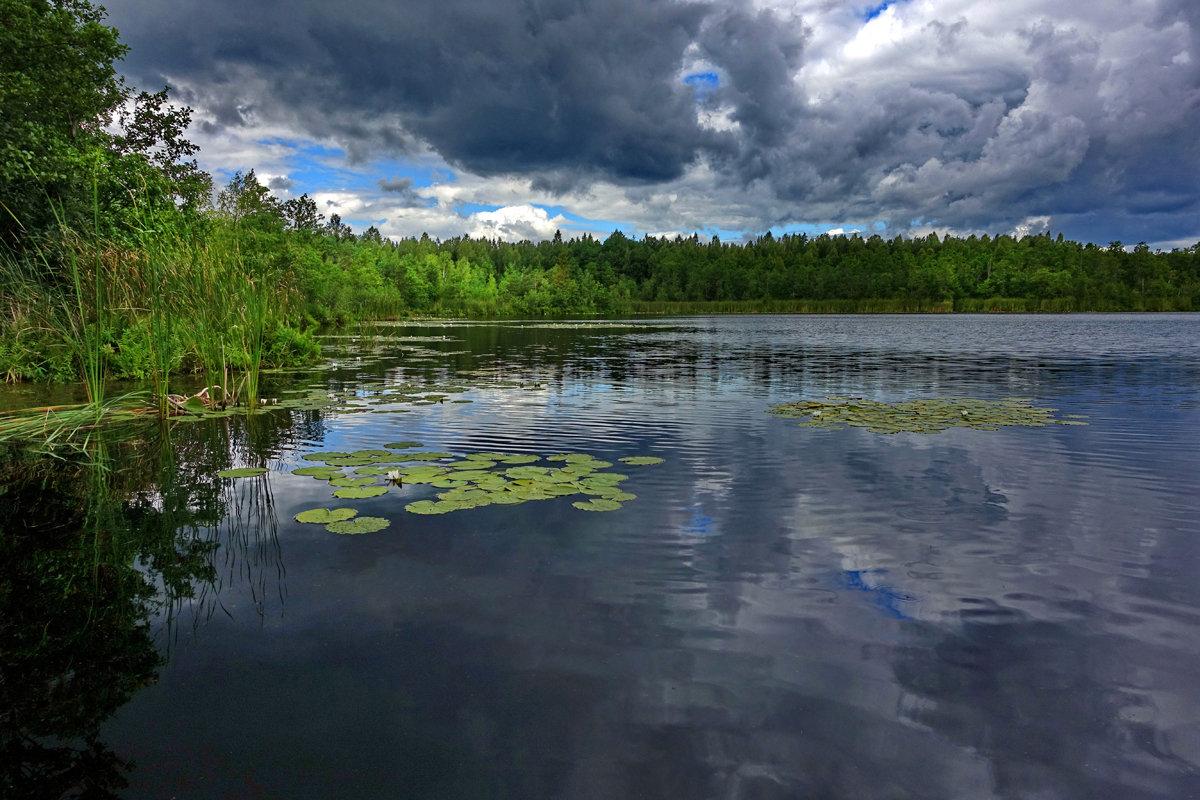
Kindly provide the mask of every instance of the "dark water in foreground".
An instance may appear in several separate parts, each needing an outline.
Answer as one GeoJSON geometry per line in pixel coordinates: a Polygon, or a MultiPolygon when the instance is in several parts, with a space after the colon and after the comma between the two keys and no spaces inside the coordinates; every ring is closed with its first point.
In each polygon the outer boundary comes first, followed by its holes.
{"type": "Polygon", "coordinates": [[[1058,317],[789,317],[697,318],[598,328],[477,324],[386,328],[383,338],[371,358],[349,353],[314,380],[335,390],[409,381],[466,385],[461,400],[382,414],[287,410],[150,431],[105,451],[115,468],[104,474],[14,467],[4,502],[6,606],[4,691],[32,744],[5,746],[32,764],[19,780],[43,780],[60,763],[97,774],[129,759],[127,798],[1146,798],[1200,798],[1200,315],[1058,317]],[[419,517],[403,507],[435,491],[418,485],[360,501],[333,499],[326,483],[290,474],[308,451],[375,448],[410,439],[432,450],[663,456],[661,466],[620,468],[637,499],[610,513],[576,511],[573,497],[419,517]],[[1090,425],[893,435],[805,428],[764,413],[774,403],[839,394],[894,400],[947,395],[1020,397],[1087,417],[1090,425]],[[314,506],[348,506],[392,521],[385,532],[341,537],[291,519],[314,506]],[[265,478],[218,480],[215,470],[259,462],[272,468],[265,478]],[[98,726],[94,755],[55,745],[98,726]],[[74,541],[128,557],[92,561],[74,541]],[[497,384],[497,378],[546,384],[538,390],[497,384]]]}

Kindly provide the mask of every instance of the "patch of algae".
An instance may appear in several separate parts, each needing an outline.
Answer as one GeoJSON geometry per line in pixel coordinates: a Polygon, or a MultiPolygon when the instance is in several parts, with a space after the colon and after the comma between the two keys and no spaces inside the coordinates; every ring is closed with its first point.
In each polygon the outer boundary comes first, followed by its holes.
{"type": "Polygon", "coordinates": [[[1033,406],[1029,398],[1010,398],[996,401],[961,397],[941,397],[889,404],[860,398],[831,397],[821,401],[803,400],[770,407],[767,412],[783,418],[801,419],[800,426],[836,429],[846,426],[863,427],[874,433],[936,433],[955,427],[979,430],[995,430],[1007,426],[1043,427],[1051,424],[1066,425],[1086,425],[1078,415],[1065,415],[1058,419],[1052,414],[1058,409],[1033,406]]]}

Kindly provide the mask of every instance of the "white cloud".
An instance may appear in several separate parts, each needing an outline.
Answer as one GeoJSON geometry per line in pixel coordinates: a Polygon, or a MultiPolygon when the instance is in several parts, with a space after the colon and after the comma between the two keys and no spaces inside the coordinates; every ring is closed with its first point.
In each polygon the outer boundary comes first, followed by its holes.
{"type": "Polygon", "coordinates": [[[507,206],[491,211],[478,212],[469,216],[470,234],[476,238],[498,238],[510,241],[529,240],[542,240],[550,238],[559,230],[570,222],[562,214],[551,217],[545,209],[526,204],[513,206],[507,206]]]}

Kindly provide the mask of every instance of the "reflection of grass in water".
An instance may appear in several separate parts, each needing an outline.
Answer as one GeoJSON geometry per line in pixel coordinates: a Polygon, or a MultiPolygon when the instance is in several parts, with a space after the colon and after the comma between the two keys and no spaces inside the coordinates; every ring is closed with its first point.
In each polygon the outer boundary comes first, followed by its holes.
{"type": "Polygon", "coordinates": [[[1057,409],[1033,406],[1027,398],[1013,398],[996,401],[968,398],[944,397],[889,404],[860,398],[832,397],[822,401],[802,400],[770,407],[769,413],[779,417],[804,419],[800,426],[837,429],[844,426],[863,427],[874,433],[935,433],[955,427],[994,431],[1003,426],[1043,427],[1050,424],[1069,425],[1086,425],[1075,415],[1066,415],[1061,419],[1052,416],[1057,409]]]}

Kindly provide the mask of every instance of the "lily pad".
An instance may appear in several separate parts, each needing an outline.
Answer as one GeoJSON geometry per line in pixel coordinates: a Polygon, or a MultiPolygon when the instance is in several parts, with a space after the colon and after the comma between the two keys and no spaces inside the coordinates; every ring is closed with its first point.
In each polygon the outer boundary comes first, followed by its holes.
{"type": "MultiPolygon", "coordinates": [[[[513,454],[509,455],[505,455],[501,458],[495,459],[507,464],[514,465],[530,464],[541,460],[540,456],[529,454],[513,454]]],[[[466,456],[469,458],[472,456],[466,456]]]]}
{"type": "Polygon", "coordinates": [[[660,457],[648,456],[630,456],[621,458],[618,460],[625,464],[634,465],[653,465],[662,463],[666,460],[660,457]]]}
{"type": "Polygon", "coordinates": [[[400,442],[394,442],[385,444],[384,447],[392,449],[408,449],[422,446],[422,443],[413,441],[402,441],[400,442]]]}
{"type": "Polygon", "coordinates": [[[997,401],[957,397],[930,398],[891,404],[858,398],[831,397],[822,401],[802,400],[771,407],[768,412],[780,417],[805,420],[797,424],[806,427],[840,428],[844,425],[865,428],[870,432],[883,434],[908,433],[937,433],[953,427],[981,430],[996,430],[1005,426],[1044,427],[1050,424],[1073,424],[1071,419],[1055,419],[1053,413],[1057,409],[1033,406],[1028,398],[1009,398],[997,401]]]}
{"type": "Polygon", "coordinates": [[[294,518],[298,522],[305,523],[326,524],[348,520],[356,516],[358,512],[354,509],[344,508],[332,509],[318,508],[298,513],[294,518]]]}
{"type": "Polygon", "coordinates": [[[550,471],[545,467],[522,466],[518,466],[509,468],[505,470],[505,475],[510,478],[515,479],[540,479],[550,471]]]}
{"type": "Polygon", "coordinates": [[[329,485],[337,487],[360,486],[374,485],[378,478],[370,476],[348,477],[336,477],[330,480],[329,485]]]}
{"type": "Polygon", "coordinates": [[[218,472],[217,476],[223,478],[228,478],[251,477],[261,475],[267,472],[267,468],[261,468],[246,467],[223,470],[218,472]]]}
{"type": "Polygon", "coordinates": [[[587,511],[611,511],[621,509],[622,503],[612,500],[598,497],[587,501],[582,501],[571,503],[576,508],[587,511]]]}
{"type": "Polygon", "coordinates": [[[367,516],[345,521],[333,522],[326,526],[327,531],[338,534],[362,534],[376,532],[390,526],[390,521],[384,518],[367,516]]]}
{"type": "Polygon", "coordinates": [[[342,452],[314,452],[301,455],[300,458],[307,461],[319,461],[323,462],[333,458],[345,458],[350,456],[350,453],[342,452]]]}
{"type": "Polygon", "coordinates": [[[296,475],[314,477],[327,480],[342,475],[341,469],[335,467],[323,466],[312,466],[310,467],[303,467],[293,470],[292,474],[296,475]]]}
{"type": "Polygon", "coordinates": [[[353,486],[340,488],[333,492],[333,496],[345,499],[359,499],[377,496],[386,493],[388,487],[382,486],[353,486]]]}
{"type": "Polygon", "coordinates": [[[405,506],[407,512],[419,514],[437,514],[446,513],[457,508],[452,504],[427,500],[413,502],[405,506]]]}

